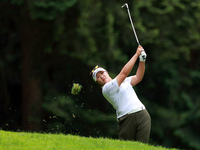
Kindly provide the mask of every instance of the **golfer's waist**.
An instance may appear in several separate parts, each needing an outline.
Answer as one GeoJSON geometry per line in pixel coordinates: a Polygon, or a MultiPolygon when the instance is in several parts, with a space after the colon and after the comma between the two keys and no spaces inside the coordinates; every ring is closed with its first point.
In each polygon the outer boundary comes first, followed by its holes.
{"type": "Polygon", "coordinates": [[[145,106],[141,106],[137,108],[136,108],[129,112],[117,119],[120,120],[125,117],[129,115],[130,114],[132,114],[146,109],[145,106]]]}
{"type": "Polygon", "coordinates": [[[126,114],[130,114],[138,112],[145,109],[145,106],[140,106],[142,107],[139,107],[135,109],[134,109],[128,113],[126,114]]]}

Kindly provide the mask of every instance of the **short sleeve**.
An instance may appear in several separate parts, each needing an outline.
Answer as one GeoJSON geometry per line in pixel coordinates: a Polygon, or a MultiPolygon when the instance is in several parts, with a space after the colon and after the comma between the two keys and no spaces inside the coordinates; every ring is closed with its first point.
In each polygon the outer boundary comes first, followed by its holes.
{"type": "Polygon", "coordinates": [[[132,76],[130,76],[126,78],[125,81],[125,82],[129,82],[127,83],[131,84],[132,76]]]}

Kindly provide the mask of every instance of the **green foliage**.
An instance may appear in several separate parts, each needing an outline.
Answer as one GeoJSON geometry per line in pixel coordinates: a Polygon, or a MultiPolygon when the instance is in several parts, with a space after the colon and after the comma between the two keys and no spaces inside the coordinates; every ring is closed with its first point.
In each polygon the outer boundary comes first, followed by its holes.
{"type": "MultiPolygon", "coordinates": [[[[79,7],[81,11],[78,20],[79,20],[77,30],[79,43],[75,42],[75,49],[72,54],[75,57],[77,57],[81,59],[86,63],[93,66],[94,65],[98,64],[102,66],[110,66],[110,64],[113,64],[113,61],[118,62],[124,62],[128,60],[126,54],[122,53],[120,48],[117,43],[119,40],[119,30],[116,30],[115,27],[117,20],[116,20],[114,15],[116,14],[115,10],[111,9],[109,9],[109,7],[105,7],[105,3],[99,2],[97,2],[93,3],[92,1],[88,0],[86,1],[82,1],[79,3],[79,7]],[[110,58],[114,58],[112,62],[110,58]],[[91,9],[91,5],[92,3],[92,7],[91,9]]],[[[110,7],[111,3],[108,3],[110,7]]]]}
{"type": "Polygon", "coordinates": [[[35,0],[37,1],[30,2],[28,0],[30,12],[32,18],[35,19],[50,20],[52,20],[56,18],[60,13],[64,13],[67,9],[73,6],[76,2],[76,0],[66,0],[68,1],[62,0],[47,0],[41,1],[35,0]]]}
{"type": "MultiPolygon", "coordinates": [[[[17,132],[19,133],[11,132],[0,131],[0,133],[1,134],[0,139],[1,142],[0,149],[9,149],[7,150],[14,149],[31,149],[29,150],[36,149],[67,149],[75,150],[80,149],[85,150],[92,149],[97,149],[116,150],[120,149],[125,150],[129,149],[142,150],[140,149],[147,150],[151,149],[160,150],[166,150],[168,149],[160,146],[154,146],[137,142],[126,141],[122,141],[110,139],[100,138],[93,138],[89,137],[89,138],[77,136],[58,134],[47,134],[31,133],[17,132]]],[[[170,149],[173,150],[177,150],[175,149],[170,149]]]]}
{"type": "Polygon", "coordinates": [[[116,120],[116,116],[112,114],[106,114],[97,110],[92,110],[90,109],[88,110],[84,108],[84,104],[86,100],[82,100],[81,104],[73,95],[73,97],[69,96],[57,96],[55,97],[46,97],[44,102],[43,103],[44,110],[45,110],[49,113],[49,117],[43,120],[45,124],[46,132],[57,133],[64,133],[79,134],[81,135],[97,137],[102,136],[106,136],[104,132],[106,131],[109,135],[114,137],[115,136],[117,131],[116,120]]]}
{"type": "Polygon", "coordinates": [[[22,5],[23,4],[25,0],[1,0],[5,2],[10,2],[12,4],[18,5],[22,5]]]}

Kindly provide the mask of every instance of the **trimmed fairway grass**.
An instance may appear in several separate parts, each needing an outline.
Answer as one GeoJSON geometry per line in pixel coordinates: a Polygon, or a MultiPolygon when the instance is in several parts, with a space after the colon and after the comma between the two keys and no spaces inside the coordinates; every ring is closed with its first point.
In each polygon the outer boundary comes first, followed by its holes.
{"type": "MultiPolygon", "coordinates": [[[[167,148],[164,148],[159,146],[157,147],[137,142],[125,141],[101,138],[92,138],[76,136],[72,135],[54,134],[44,134],[36,133],[18,132],[14,132],[4,131],[0,130],[0,150],[28,150],[33,150],[31,149],[38,150],[46,150],[44,149],[53,150],[60,150],[64,149],[71,150],[117,150],[126,150],[130,149],[137,150],[167,150],[167,148]]],[[[170,149],[173,150],[178,150],[176,149],[170,149]]]]}

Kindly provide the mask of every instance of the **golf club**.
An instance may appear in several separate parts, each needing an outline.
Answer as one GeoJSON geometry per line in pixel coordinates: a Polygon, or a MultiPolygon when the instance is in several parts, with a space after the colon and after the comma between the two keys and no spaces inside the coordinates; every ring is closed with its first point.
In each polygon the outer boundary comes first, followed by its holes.
{"type": "Polygon", "coordinates": [[[136,32],[133,24],[129,10],[128,4],[126,3],[121,7],[122,9],[125,5],[127,8],[127,9],[130,21],[135,35],[136,40],[138,44],[139,45],[140,45],[136,32]]]}
{"type": "MultiPolygon", "coordinates": [[[[125,5],[127,8],[127,9],[129,17],[133,30],[136,40],[138,44],[139,45],[140,45],[136,32],[132,21],[130,13],[129,8],[127,3],[126,3],[121,7],[122,9],[125,5]]],[[[146,55],[144,51],[142,51],[141,54],[144,60],[146,59],[146,55]]]]}

